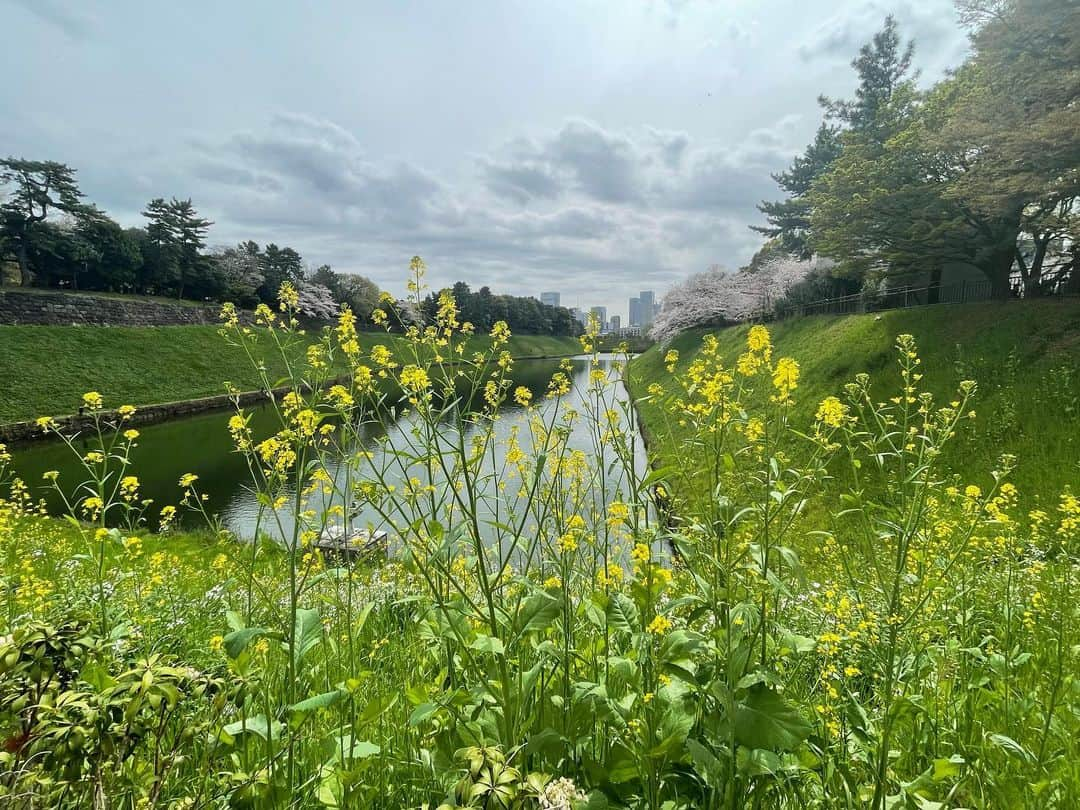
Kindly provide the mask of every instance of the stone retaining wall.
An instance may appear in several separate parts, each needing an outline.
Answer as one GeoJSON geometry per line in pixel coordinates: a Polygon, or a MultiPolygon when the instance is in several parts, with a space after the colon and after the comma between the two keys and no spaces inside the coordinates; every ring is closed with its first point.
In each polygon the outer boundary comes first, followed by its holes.
{"type": "Polygon", "coordinates": [[[19,325],[61,325],[130,326],[138,327],[192,325],[215,325],[220,323],[220,304],[188,305],[136,298],[117,298],[78,293],[44,293],[0,288],[0,324],[19,325]]]}
{"type": "MultiPolygon", "coordinates": [[[[135,414],[122,423],[126,426],[134,426],[158,423],[184,416],[233,407],[237,402],[240,406],[268,402],[267,392],[261,391],[252,391],[231,395],[227,394],[138,407],[135,414]]],[[[46,437],[44,431],[33,421],[0,424],[0,441],[9,444],[23,443],[46,437]]],[[[85,415],[55,416],[56,421],[66,434],[86,430],[93,426],[93,420],[85,415]]],[[[100,415],[105,420],[119,424],[121,420],[114,411],[105,411],[100,415]]],[[[274,397],[282,396],[289,388],[274,389],[274,397]]]]}

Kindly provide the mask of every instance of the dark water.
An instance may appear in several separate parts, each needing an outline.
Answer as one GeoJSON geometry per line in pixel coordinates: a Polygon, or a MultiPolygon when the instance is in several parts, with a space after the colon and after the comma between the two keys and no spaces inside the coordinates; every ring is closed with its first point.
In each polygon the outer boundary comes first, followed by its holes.
{"type": "MultiPolygon", "coordinates": [[[[150,515],[155,517],[163,504],[176,504],[183,494],[177,480],[186,472],[198,475],[198,491],[209,496],[208,510],[219,518],[223,526],[242,538],[252,538],[258,531],[272,536],[289,533],[292,518],[269,520],[251,490],[249,469],[243,456],[235,452],[226,425],[230,412],[218,411],[141,428],[130,471],[140,479],[142,497],[154,500],[150,515]]],[[[44,471],[59,470],[61,486],[70,493],[80,482],[83,470],[67,446],[51,440],[14,449],[14,472],[29,484],[35,497],[45,497],[51,512],[60,512],[64,504],[41,482],[44,471]]],[[[559,366],[559,360],[522,360],[515,363],[513,387],[524,386],[533,391],[535,403],[542,403],[549,379],[559,366]]],[[[367,426],[361,442],[365,448],[377,454],[384,452],[384,442],[400,448],[408,439],[411,425],[407,417],[387,427],[367,426]]],[[[495,425],[499,454],[504,453],[504,441],[515,426],[519,426],[522,449],[529,452],[526,410],[508,401],[495,425]]],[[[587,357],[573,358],[574,389],[563,403],[583,412],[591,407],[583,398],[593,360],[587,357]]],[[[269,436],[281,426],[269,405],[248,409],[255,437],[269,436]]],[[[584,420],[579,420],[568,442],[573,449],[593,450],[591,434],[584,420]]],[[[206,524],[198,515],[181,512],[181,522],[192,529],[206,524]]],[[[626,393],[620,381],[613,381],[608,396],[624,401],[626,393]]],[[[635,433],[634,438],[639,471],[645,466],[645,454],[635,433]]],[[[359,525],[378,526],[378,515],[361,513],[359,525]]],[[[81,453],[97,448],[89,441],[77,441],[81,453]]],[[[610,372],[611,358],[601,355],[598,366],[610,372]]],[[[617,475],[609,483],[609,487],[620,487],[617,475]]],[[[329,468],[332,477],[340,472],[329,468]]]]}

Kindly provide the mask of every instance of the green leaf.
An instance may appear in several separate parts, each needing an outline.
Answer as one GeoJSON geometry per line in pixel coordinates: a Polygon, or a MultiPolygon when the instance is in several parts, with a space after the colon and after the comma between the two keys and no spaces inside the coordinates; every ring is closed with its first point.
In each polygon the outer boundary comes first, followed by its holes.
{"type": "Polygon", "coordinates": [[[246,649],[253,640],[263,637],[272,637],[274,633],[266,628],[258,627],[246,627],[229,633],[223,640],[223,647],[228,656],[233,659],[238,658],[246,649]]]}
{"type": "Polygon", "coordinates": [[[235,738],[245,734],[254,734],[265,740],[278,740],[283,725],[276,721],[270,722],[265,715],[260,714],[246,719],[237,721],[224,727],[223,731],[231,737],[235,738]]]}
{"type": "Polygon", "coordinates": [[[639,612],[635,604],[626,594],[616,592],[612,595],[607,608],[606,615],[609,627],[613,630],[620,632],[632,633],[636,631],[640,624],[639,612]]]}
{"type": "Polygon", "coordinates": [[[290,711],[298,713],[305,713],[330,706],[338,701],[344,694],[339,690],[333,690],[303,700],[291,706],[290,711]]]}
{"type": "Polygon", "coordinates": [[[743,699],[736,704],[734,720],[736,741],[740,744],[752,748],[775,750],[793,750],[810,735],[812,728],[796,707],[789,703],[777,693],[764,685],[758,684],[751,688],[743,699]]]}
{"type": "Polygon", "coordinates": [[[489,653],[495,655],[504,655],[504,646],[501,640],[492,636],[479,634],[470,645],[470,648],[482,652],[489,653]]]}
{"type": "Polygon", "coordinates": [[[316,609],[302,608],[296,611],[292,654],[296,663],[301,660],[322,641],[323,630],[319,614],[316,609]]]}
{"type": "Polygon", "coordinates": [[[540,632],[547,628],[560,614],[562,607],[561,601],[553,596],[545,592],[536,592],[525,598],[522,602],[514,621],[515,629],[519,635],[524,635],[534,632],[540,632]]]}

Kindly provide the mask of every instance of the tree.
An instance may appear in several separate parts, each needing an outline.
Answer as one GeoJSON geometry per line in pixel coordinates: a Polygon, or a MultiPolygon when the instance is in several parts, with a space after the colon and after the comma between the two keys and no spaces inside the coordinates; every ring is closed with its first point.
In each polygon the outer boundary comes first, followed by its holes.
{"type": "Polygon", "coordinates": [[[211,254],[210,259],[220,280],[222,299],[247,308],[259,303],[258,290],[264,281],[261,264],[259,246],[249,240],[234,247],[220,249],[211,254]]]}
{"type": "Polygon", "coordinates": [[[951,184],[947,195],[985,214],[1020,208],[1020,236],[1014,258],[1028,296],[1041,294],[1048,268],[1063,272],[1072,260],[1067,247],[1078,235],[1076,200],[1080,193],[1080,55],[1080,6],[1068,0],[982,0],[963,4],[964,19],[972,26],[973,58],[961,69],[951,114],[934,137],[937,149],[964,155],[965,169],[951,184]]]}
{"type": "Polygon", "coordinates": [[[8,187],[8,199],[0,208],[0,228],[4,235],[4,242],[13,247],[19,265],[21,285],[26,286],[32,282],[33,276],[29,257],[35,232],[53,212],[75,216],[83,213],[82,194],[75,179],[75,170],[62,163],[51,161],[35,161],[10,157],[0,161],[0,185],[8,187]]]}
{"type": "Polygon", "coordinates": [[[838,100],[819,95],[819,103],[825,110],[827,119],[838,120],[850,131],[861,137],[883,141],[888,131],[879,131],[884,119],[881,114],[883,108],[891,102],[897,91],[913,82],[918,73],[910,74],[914,51],[914,41],[902,44],[895,18],[889,15],[880,31],[876,33],[870,43],[865,44],[851,64],[860,78],[853,100],[838,100]]]}
{"type": "Polygon", "coordinates": [[[359,320],[368,321],[373,310],[377,307],[380,295],[379,287],[372,281],[364,276],[352,274],[339,274],[339,302],[348,305],[359,320]]]}
{"type": "Polygon", "coordinates": [[[206,266],[201,255],[208,229],[212,222],[197,215],[191,199],[179,200],[173,197],[168,207],[177,257],[178,277],[177,297],[183,299],[186,285],[196,286],[196,297],[213,297],[215,291],[212,284],[207,284],[206,266]]]}
{"type": "Polygon", "coordinates": [[[280,248],[275,243],[270,243],[266,247],[261,259],[264,279],[263,285],[259,289],[259,295],[262,301],[269,303],[277,302],[278,290],[283,282],[288,281],[297,284],[303,277],[303,264],[302,257],[290,247],[280,248]]]}
{"type": "Polygon", "coordinates": [[[74,232],[75,238],[85,246],[82,262],[81,286],[86,289],[127,292],[133,289],[137,281],[137,275],[142,263],[142,255],[138,244],[119,224],[95,207],[90,207],[85,215],[79,217],[74,232]]]}
{"type": "Polygon", "coordinates": [[[840,154],[841,146],[837,128],[823,122],[816,133],[814,141],[808,146],[804,154],[796,159],[787,171],[772,175],[773,180],[789,195],[787,199],[774,202],[764,201],[757,206],[768,222],[767,226],[751,226],[752,230],[762,233],[775,242],[778,250],[803,258],[809,258],[812,253],[809,243],[810,207],[806,197],[814,181],[823,174],[840,154]]]}
{"type": "Polygon", "coordinates": [[[301,279],[295,282],[298,296],[298,311],[303,315],[314,320],[329,321],[335,318],[339,310],[339,306],[329,288],[323,285],[301,279]]]}
{"type": "Polygon", "coordinates": [[[690,277],[670,290],[663,300],[660,312],[654,321],[649,333],[658,342],[665,343],[686,329],[703,326],[721,326],[758,317],[766,313],[814,268],[814,263],[788,257],[775,259],[756,272],[729,273],[718,264],[690,277]]]}
{"type": "Polygon", "coordinates": [[[144,265],[141,283],[144,292],[160,293],[173,288],[180,275],[179,264],[179,253],[176,234],[177,228],[170,205],[161,197],[150,200],[142,214],[149,221],[145,228],[146,240],[143,249],[144,265]]]}

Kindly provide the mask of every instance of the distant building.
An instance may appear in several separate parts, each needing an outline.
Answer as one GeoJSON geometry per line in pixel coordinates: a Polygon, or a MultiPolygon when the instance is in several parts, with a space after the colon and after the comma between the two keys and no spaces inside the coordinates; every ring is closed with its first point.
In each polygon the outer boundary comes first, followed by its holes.
{"type": "Polygon", "coordinates": [[[605,306],[595,306],[590,309],[590,314],[597,322],[601,332],[607,332],[607,311],[605,306]]]}
{"type": "Polygon", "coordinates": [[[587,324],[587,316],[585,312],[575,307],[569,309],[572,318],[582,324],[583,326],[587,324]]]}
{"type": "Polygon", "coordinates": [[[638,324],[642,327],[644,331],[648,331],[656,315],[656,304],[654,292],[651,290],[640,292],[638,297],[640,309],[640,320],[638,324]]]}
{"type": "Polygon", "coordinates": [[[609,330],[613,333],[619,333],[621,326],[621,316],[617,315],[614,315],[610,317],[609,330]]]}
{"type": "Polygon", "coordinates": [[[543,304],[555,307],[560,307],[560,292],[541,292],[540,299],[543,304]]]}
{"type": "Polygon", "coordinates": [[[633,297],[629,299],[629,326],[641,326],[642,321],[641,312],[641,303],[640,298],[633,297]]]}
{"type": "Polygon", "coordinates": [[[638,337],[642,335],[642,330],[640,326],[626,326],[617,331],[620,337],[638,337]]]}

